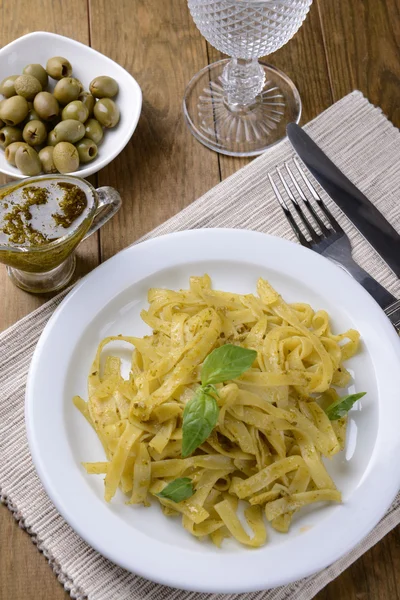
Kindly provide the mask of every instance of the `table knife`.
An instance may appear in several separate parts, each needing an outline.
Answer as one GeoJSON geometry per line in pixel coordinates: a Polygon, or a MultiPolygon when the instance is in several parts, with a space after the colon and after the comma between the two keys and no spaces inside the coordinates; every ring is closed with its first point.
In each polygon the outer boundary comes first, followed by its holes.
{"type": "Polygon", "coordinates": [[[368,199],[339,169],[324,153],[303,129],[294,123],[290,123],[287,127],[287,135],[293,147],[303,162],[321,186],[388,265],[396,275],[400,278],[400,236],[380,212],[368,199]]]}

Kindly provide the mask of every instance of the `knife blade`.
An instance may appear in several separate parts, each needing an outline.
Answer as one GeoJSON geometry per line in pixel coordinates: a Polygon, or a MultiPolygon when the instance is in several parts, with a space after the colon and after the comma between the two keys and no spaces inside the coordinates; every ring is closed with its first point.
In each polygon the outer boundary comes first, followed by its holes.
{"type": "Polygon", "coordinates": [[[294,123],[290,123],[287,127],[287,135],[293,147],[303,162],[321,186],[371,245],[385,261],[395,274],[400,278],[400,236],[375,206],[368,199],[339,169],[324,153],[303,129],[294,123]]]}

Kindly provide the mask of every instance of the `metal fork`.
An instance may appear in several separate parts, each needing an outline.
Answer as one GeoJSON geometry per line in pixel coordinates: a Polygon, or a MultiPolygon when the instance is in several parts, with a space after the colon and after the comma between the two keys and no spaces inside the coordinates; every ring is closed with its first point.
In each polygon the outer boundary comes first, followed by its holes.
{"type": "Polygon", "coordinates": [[[396,329],[400,332],[400,300],[398,300],[356,263],[352,257],[352,250],[350,240],[337,221],[324,203],[295,157],[293,161],[300,176],[311,197],[315,202],[315,208],[303,191],[289,164],[285,163],[284,168],[286,179],[282,169],[275,169],[287,196],[287,202],[283,197],[270,173],[268,176],[276,197],[297,238],[302,245],[332,260],[342,267],[370,293],[382,308],[396,329]],[[295,213],[302,224],[306,235],[302,231],[288,206],[289,202],[293,208],[295,213]],[[295,192],[290,188],[290,181],[295,192]],[[327,224],[323,221],[325,216],[327,224]]]}

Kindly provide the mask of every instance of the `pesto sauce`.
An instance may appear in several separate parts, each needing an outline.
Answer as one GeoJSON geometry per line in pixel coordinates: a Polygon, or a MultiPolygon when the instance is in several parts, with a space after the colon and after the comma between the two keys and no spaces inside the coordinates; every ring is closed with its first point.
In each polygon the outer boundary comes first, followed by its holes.
{"type": "Polygon", "coordinates": [[[59,182],[57,186],[64,190],[65,190],[63,198],[60,200],[59,205],[62,212],[60,213],[54,213],[52,216],[56,223],[66,228],[70,227],[75,220],[83,213],[87,205],[87,199],[86,195],[81,188],[68,182],[59,182]]]}
{"type": "Polygon", "coordinates": [[[0,190],[0,262],[15,268],[34,273],[46,272],[60,265],[71,253],[89,229],[93,212],[93,206],[98,200],[86,182],[77,180],[76,184],[62,179],[61,174],[60,177],[39,178],[30,184],[21,182],[9,185],[0,190]],[[58,240],[59,244],[50,244],[58,240]]]}
{"type": "Polygon", "coordinates": [[[87,197],[83,189],[77,185],[67,182],[51,182],[46,186],[30,185],[20,188],[14,192],[9,190],[4,197],[7,198],[7,202],[0,203],[0,241],[8,245],[29,246],[27,247],[41,246],[65,235],[67,229],[71,228],[74,224],[78,225],[88,205],[87,197]]]}

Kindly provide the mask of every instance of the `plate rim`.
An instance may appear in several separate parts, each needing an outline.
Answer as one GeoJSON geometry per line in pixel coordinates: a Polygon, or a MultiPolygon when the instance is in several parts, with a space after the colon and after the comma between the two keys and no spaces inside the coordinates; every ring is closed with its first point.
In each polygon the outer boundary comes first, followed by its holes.
{"type": "MultiPolygon", "coordinates": [[[[86,276],[73,288],[56,309],[43,330],[33,356],[29,371],[26,389],[25,415],[28,440],[33,462],[45,489],[50,498],[67,523],[90,545],[101,554],[122,567],[143,577],[162,584],[198,592],[223,593],[234,593],[249,592],[290,583],[300,578],[308,576],[328,566],[352,550],[375,526],[387,510],[396,494],[400,485],[400,472],[397,479],[391,478],[398,483],[390,486],[390,490],[386,490],[385,501],[379,500],[379,507],[364,529],[362,535],[354,536],[344,549],[340,549],[335,552],[329,552],[323,559],[319,555],[319,562],[308,569],[303,568],[301,573],[295,570],[295,577],[290,575],[270,582],[262,578],[250,583],[238,584],[236,581],[233,587],[221,580],[217,583],[213,582],[211,587],[206,580],[194,582],[186,576],[182,579],[182,573],[176,574],[154,572],[141,565],[134,565],[122,557],[116,558],[115,553],[103,547],[91,532],[83,531],[80,525],[76,524],[75,518],[69,514],[48,479],[36,444],[31,396],[34,383],[35,370],[38,366],[40,355],[53,326],[71,301],[86,289],[90,288],[91,282],[100,277],[104,271],[113,269],[114,264],[133,253],[133,255],[155,245],[168,243],[171,239],[176,240],[199,236],[250,236],[283,247],[296,249],[297,257],[308,256],[312,262],[325,265],[326,269],[336,273],[339,278],[348,277],[340,268],[316,253],[282,238],[255,231],[239,229],[213,228],[206,228],[175,232],[149,239],[129,247],[103,263],[86,276]]],[[[358,291],[380,317],[381,325],[394,346],[398,357],[400,357],[400,342],[388,319],[378,305],[358,283],[349,278],[347,282],[350,287],[356,287],[358,291]]],[[[122,289],[104,303],[104,307],[115,297],[122,293],[122,289]]],[[[133,274],[130,286],[144,278],[136,278],[133,274]]],[[[188,549],[179,551],[189,554],[188,549]]],[[[184,260],[174,264],[185,264],[184,260]]],[[[375,443],[373,455],[377,448],[375,443]]],[[[250,554],[254,551],[248,550],[250,554]]]]}

